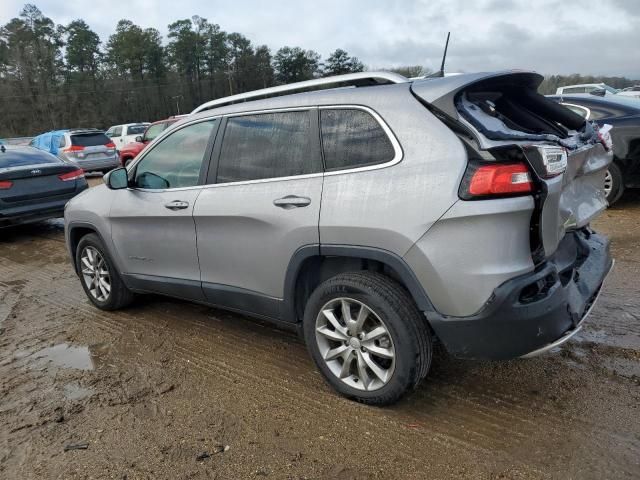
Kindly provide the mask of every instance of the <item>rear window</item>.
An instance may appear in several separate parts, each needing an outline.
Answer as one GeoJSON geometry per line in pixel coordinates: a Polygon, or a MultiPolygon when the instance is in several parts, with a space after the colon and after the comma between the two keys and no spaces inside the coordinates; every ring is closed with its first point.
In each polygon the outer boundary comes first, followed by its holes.
{"type": "Polygon", "coordinates": [[[368,112],[357,109],[322,109],[321,114],[321,128],[325,165],[327,170],[337,170],[384,163],[392,160],[395,155],[395,151],[389,138],[377,120],[368,112]]]}
{"type": "Polygon", "coordinates": [[[103,133],[101,132],[99,133],[81,134],[71,135],[71,141],[72,145],[88,147],[88,146],[92,146],[105,145],[112,141],[103,133]]]}
{"type": "Polygon", "coordinates": [[[26,148],[7,148],[4,153],[0,152],[0,169],[5,168],[47,164],[58,164],[62,162],[56,157],[43,151],[28,147],[26,148]]]}
{"type": "Polygon", "coordinates": [[[127,135],[140,135],[144,133],[146,126],[144,125],[133,125],[127,127],[127,135]]]}

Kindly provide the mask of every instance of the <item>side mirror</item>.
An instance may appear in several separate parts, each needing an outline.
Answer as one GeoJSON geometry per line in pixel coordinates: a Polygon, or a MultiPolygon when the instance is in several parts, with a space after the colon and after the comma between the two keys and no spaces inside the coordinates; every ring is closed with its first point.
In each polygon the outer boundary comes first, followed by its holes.
{"type": "Polygon", "coordinates": [[[141,143],[143,142],[143,137],[139,135],[135,137],[135,141],[141,143]]]}
{"type": "Polygon", "coordinates": [[[109,189],[115,190],[120,189],[124,189],[128,187],[128,172],[124,167],[120,167],[110,171],[104,175],[103,180],[109,189]]]}

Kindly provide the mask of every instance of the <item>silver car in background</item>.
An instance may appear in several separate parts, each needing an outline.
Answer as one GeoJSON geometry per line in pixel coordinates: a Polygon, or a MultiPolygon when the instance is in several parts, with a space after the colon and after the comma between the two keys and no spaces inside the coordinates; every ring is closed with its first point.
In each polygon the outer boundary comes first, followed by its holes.
{"type": "Polygon", "coordinates": [[[92,130],[72,130],[65,133],[59,144],[60,150],[58,154],[76,163],[87,172],[96,171],[108,171],[119,166],[119,160],[115,144],[107,137],[103,131],[90,129],[92,130]]]}
{"type": "Polygon", "coordinates": [[[96,171],[106,172],[120,165],[115,143],[101,130],[95,129],[69,129],[48,132],[37,136],[31,140],[30,145],[53,154],[65,160],[71,161],[78,165],[87,172],[96,171]]]}

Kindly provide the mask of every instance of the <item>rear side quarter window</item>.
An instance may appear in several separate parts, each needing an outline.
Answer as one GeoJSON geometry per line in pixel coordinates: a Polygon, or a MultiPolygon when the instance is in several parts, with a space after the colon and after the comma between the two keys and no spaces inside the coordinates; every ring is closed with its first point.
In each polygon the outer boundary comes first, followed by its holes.
{"type": "Polygon", "coordinates": [[[381,125],[371,113],[363,110],[353,108],[342,108],[338,109],[321,109],[320,114],[320,123],[325,166],[327,171],[333,171],[375,165],[389,162],[395,158],[395,150],[389,137],[381,125]]]}

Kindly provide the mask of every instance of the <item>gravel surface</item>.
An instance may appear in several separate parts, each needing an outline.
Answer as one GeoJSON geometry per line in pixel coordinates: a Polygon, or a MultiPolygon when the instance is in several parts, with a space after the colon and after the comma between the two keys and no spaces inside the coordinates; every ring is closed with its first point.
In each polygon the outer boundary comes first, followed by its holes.
{"type": "Polygon", "coordinates": [[[61,220],[0,231],[0,479],[78,478],[229,479],[259,478],[298,479],[494,478],[622,479],[640,476],[640,195],[629,195],[602,216],[594,227],[612,237],[616,266],[583,332],[558,352],[533,359],[497,363],[457,361],[440,352],[434,359],[432,373],[414,394],[389,409],[366,407],[339,397],[325,384],[296,335],[238,315],[155,296],[144,297],[123,312],[99,312],[87,301],[66,254],[61,220]]]}

